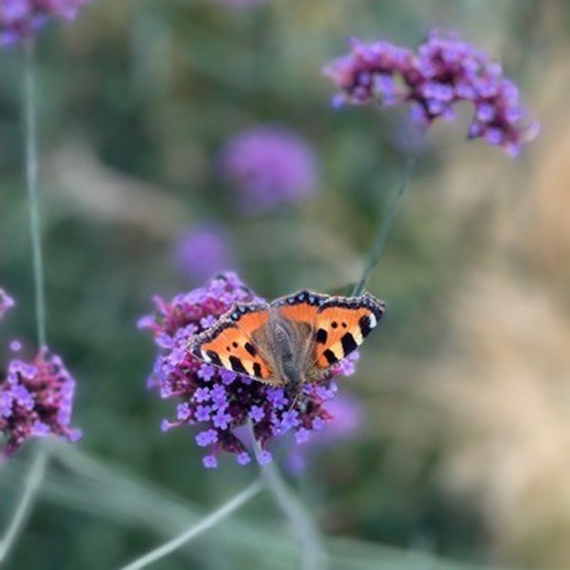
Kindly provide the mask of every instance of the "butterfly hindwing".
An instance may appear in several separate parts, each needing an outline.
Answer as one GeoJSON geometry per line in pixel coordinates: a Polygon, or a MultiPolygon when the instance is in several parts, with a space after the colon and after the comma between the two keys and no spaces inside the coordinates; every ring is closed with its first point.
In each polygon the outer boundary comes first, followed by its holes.
{"type": "Polygon", "coordinates": [[[377,324],[384,311],[385,303],[366,293],[358,297],[329,297],[318,309],[315,324],[315,337],[316,341],[315,362],[317,368],[322,369],[330,367],[350,354],[362,343],[364,339],[377,324]]]}
{"type": "Polygon", "coordinates": [[[271,381],[272,371],[251,338],[252,333],[266,324],[269,318],[269,306],[265,304],[237,304],[213,326],[192,339],[190,350],[196,357],[208,363],[239,373],[245,374],[261,381],[271,381]]]}

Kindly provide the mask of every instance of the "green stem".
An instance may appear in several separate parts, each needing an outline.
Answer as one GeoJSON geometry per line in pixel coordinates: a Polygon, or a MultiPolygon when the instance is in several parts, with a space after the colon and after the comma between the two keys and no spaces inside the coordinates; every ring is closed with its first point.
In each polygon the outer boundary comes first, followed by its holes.
{"type": "Polygon", "coordinates": [[[355,285],[350,296],[357,296],[363,293],[367,281],[370,275],[376,266],[380,256],[384,248],[387,237],[392,227],[393,223],[409,187],[409,182],[415,170],[418,159],[418,155],[411,155],[406,160],[404,171],[400,184],[396,192],[392,198],[386,216],[384,217],[376,235],[361,278],[359,282],[355,285]]]}
{"type": "Polygon", "coordinates": [[[24,71],[24,111],[26,158],[26,186],[29,200],[30,226],[32,249],[37,333],[37,341],[40,348],[46,345],[45,303],[44,294],[44,272],[41,239],[41,229],[40,204],[38,186],[38,166],[36,98],[34,39],[30,37],[24,41],[25,60],[24,71]]]}
{"type": "Polygon", "coordinates": [[[161,559],[168,555],[190,540],[216,525],[247,502],[262,490],[262,486],[260,481],[256,481],[224,505],[177,537],[121,568],[121,570],[140,570],[161,559]]]}
{"type": "MultiPolygon", "coordinates": [[[[38,183],[38,161],[35,70],[34,43],[33,36],[24,39],[24,113],[25,158],[26,166],[25,173],[30,215],[30,230],[32,250],[36,316],[37,340],[39,349],[46,345],[46,338],[43,261],[41,243],[41,228],[38,183]]],[[[43,479],[49,458],[50,452],[44,445],[39,444],[35,453],[32,465],[25,481],[23,493],[5,536],[0,543],[0,561],[4,560],[19,537],[32,508],[43,479]]]]}
{"type": "Polygon", "coordinates": [[[12,547],[17,541],[24,527],[41,485],[45,472],[49,454],[45,446],[39,446],[39,449],[35,456],[33,463],[26,478],[23,492],[9,526],[5,536],[0,543],[0,562],[4,561],[12,547]]]}
{"type": "MultiPolygon", "coordinates": [[[[261,467],[262,475],[268,489],[274,497],[276,502],[286,516],[290,521],[296,535],[300,548],[301,559],[299,567],[303,570],[324,570],[326,566],[326,554],[320,533],[308,511],[296,495],[287,485],[277,467],[273,462],[261,467]]],[[[258,463],[262,451],[261,446],[254,433],[253,426],[249,423],[253,439],[254,450],[258,463]]]]}

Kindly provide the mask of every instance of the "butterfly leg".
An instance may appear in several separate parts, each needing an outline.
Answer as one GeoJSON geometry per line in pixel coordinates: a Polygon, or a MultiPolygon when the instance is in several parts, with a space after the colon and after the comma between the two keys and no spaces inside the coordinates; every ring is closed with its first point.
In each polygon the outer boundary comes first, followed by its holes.
{"type": "Polygon", "coordinates": [[[297,402],[303,393],[303,386],[300,382],[298,383],[293,383],[289,382],[284,386],[284,390],[285,394],[289,401],[294,402],[291,406],[292,408],[294,405],[294,403],[297,402]]]}
{"type": "Polygon", "coordinates": [[[315,368],[311,377],[310,382],[316,384],[325,385],[330,381],[331,375],[331,368],[319,369],[315,368]]]}

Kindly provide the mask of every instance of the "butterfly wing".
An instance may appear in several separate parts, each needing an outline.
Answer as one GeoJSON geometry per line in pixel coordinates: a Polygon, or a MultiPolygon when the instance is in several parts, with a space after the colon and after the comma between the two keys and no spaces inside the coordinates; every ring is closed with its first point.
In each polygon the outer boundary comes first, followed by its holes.
{"type": "Polygon", "coordinates": [[[362,343],[364,339],[378,323],[382,316],[385,308],[385,303],[366,293],[358,297],[330,297],[318,307],[315,324],[315,337],[316,341],[315,360],[317,368],[324,369],[330,367],[350,354],[362,343]]]}
{"type": "Polygon", "coordinates": [[[269,305],[261,303],[251,304],[237,304],[212,327],[193,338],[190,345],[190,350],[193,355],[206,362],[239,373],[245,374],[261,381],[272,383],[273,372],[267,362],[259,352],[258,348],[252,340],[252,334],[266,324],[269,319],[269,305]]]}
{"type": "Polygon", "coordinates": [[[272,302],[271,306],[276,308],[280,315],[291,321],[298,323],[308,323],[312,328],[315,325],[318,309],[329,297],[325,295],[320,295],[307,290],[302,290],[295,294],[279,298],[272,302]]]}
{"type": "Polygon", "coordinates": [[[307,290],[302,290],[295,294],[277,299],[270,305],[275,308],[280,316],[286,319],[294,335],[296,349],[295,362],[306,382],[311,380],[314,366],[315,325],[319,308],[330,297],[326,295],[320,295],[307,290]]]}

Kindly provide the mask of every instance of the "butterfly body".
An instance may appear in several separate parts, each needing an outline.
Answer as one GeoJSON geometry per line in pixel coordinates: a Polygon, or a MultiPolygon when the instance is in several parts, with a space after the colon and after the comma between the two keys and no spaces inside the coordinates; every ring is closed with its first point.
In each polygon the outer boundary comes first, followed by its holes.
{"type": "Polygon", "coordinates": [[[311,374],[314,370],[313,362],[314,344],[310,325],[305,322],[297,322],[286,318],[274,307],[270,306],[268,322],[251,336],[264,360],[271,366],[272,376],[266,380],[270,384],[284,384],[289,391],[297,392],[304,383],[313,381],[311,374]]]}
{"type": "Polygon", "coordinates": [[[190,345],[191,352],[201,360],[232,371],[246,374],[257,380],[276,386],[284,386],[289,394],[299,395],[304,384],[318,381],[327,376],[332,366],[353,352],[376,325],[384,312],[385,304],[368,293],[355,297],[332,297],[305,290],[293,295],[280,298],[270,303],[237,304],[212,327],[193,338],[190,345]]]}

